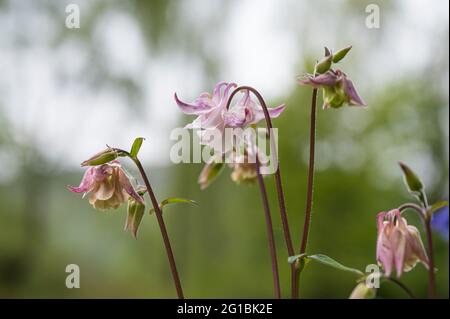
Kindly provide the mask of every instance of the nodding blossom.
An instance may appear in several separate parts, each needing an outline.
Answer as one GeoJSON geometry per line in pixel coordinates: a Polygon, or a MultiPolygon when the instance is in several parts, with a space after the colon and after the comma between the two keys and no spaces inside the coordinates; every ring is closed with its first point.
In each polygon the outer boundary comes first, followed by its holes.
{"type": "MultiPolygon", "coordinates": [[[[211,146],[215,149],[220,148],[224,153],[230,150],[225,147],[214,145],[202,130],[217,130],[221,138],[223,138],[225,128],[245,128],[252,124],[256,124],[264,118],[264,114],[261,106],[250,98],[250,93],[246,89],[241,99],[235,104],[230,106],[228,110],[226,108],[232,90],[238,86],[234,83],[220,82],[215,85],[212,95],[209,93],[202,93],[191,103],[182,102],[175,93],[174,97],[177,104],[184,113],[190,115],[197,115],[197,118],[186,126],[186,128],[199,129],[200,140],[201,144],[211,146]]],[[[269,115],[272,119],[277,117],[285,110],[285,105],[282,104],[277,107],[268,109],[269,115]]]]}
{"type": "Polygon", "coordinates": [[[115,160],[108,163],[96,166],[89,167],[86,171],[79,186],[77,187],[71,186],[67,186],[69,190],[75,193],[84,193],[83,197],[88,194],[89,203],[95,208],[101,210],[105,210],[111,208],[115,209],[127,201],[130,196],[137,201],[144,204],[144,200],[135,190],[126,174],[121,166],[119,161],[115,160]]]}
{"type": "Polygon", "coordinates": [[[382,265],[386,276],[390,276],[394,267],[398,278],[405,272],[412,270],[418,262],[422,262],[427,269],[429,266],[429,260],[421,239],[419,231],[416,227],[407,224],[407,221],[401,216],[401,212],[396,208],[388,212],[382,212],[377,215],[378,236],[376,253],[378,263],[382,265]]]}
{"type": "Polygon", "coordinates": [[[331,69],[325,73],[314,76],[312,75],[307,75],[299,80],[299,85],[309,85],[315,88],[323,88],[323,109],[332,108],[339,108],[346,104],[353,106],[364,106],[368,105],[364,101],[358,94],[352,81],[347,76],[347,75],[340,70],[331,70],[331,69]]]}

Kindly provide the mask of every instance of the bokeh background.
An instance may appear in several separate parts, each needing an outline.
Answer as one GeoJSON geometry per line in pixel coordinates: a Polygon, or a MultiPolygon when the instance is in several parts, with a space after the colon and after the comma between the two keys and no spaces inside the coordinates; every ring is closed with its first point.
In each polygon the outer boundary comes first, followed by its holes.
{"type": "MultiPolygon", "coordinates": [[[[195,199],[200,207],[170,206],[165,214],[186,296],[193,298],[272,297],[272,283],[261,200],[256,186],[236,186],[230,179],[228,170],[209,188],[201,192],[196,182],[202,164],[171,164],[169,157],[171,128],[183,126],[193,119],[181,114],[173,100],[173,92],[190,101],[203,91],[210,91],[216,82],[224,80],[257,87],[271,105],[285,102],[288,108],[275,124],[279,129],[280,158],[292,235],[298,248],[305,207],[310,89],[297,86],[295,77],[312,69],[313,61],[323,53],[323,46],[338,49],[351,43],[355,47],[341,66],[352,78],[369,107],[319,111],[315,201],[309,252],[326,254],[349,266],[362,269],[375,262],[376,214],[411,200],[403,185],[397,161],[405,161],[423,177],[431,200],[448,199],[449,75],[449,3],[445,0],[354,1],[306,1],[294,0],[198,1],[112,1],[0,0],[0,297],[127,298],[158,298],[175,296],[161,237],[154,216],[145,216],[137,240],[123,230],[127,208],[102,213],[93,210],[86,200],[65,190],[66,184],[78,184],[83,175],[79,163],[108,144],[128,149],[136,135],[147,137],[141,155],[159,199],[174,196],[195,199]],[[65,266],[74,263],[81,267],[81,289],[65,288],[65,266]],[[380,6],[380,29],[367,29],[365,7],[371,2],[380,6]],[[80,29],[65,28],[66,4],[80,5],[80,29]]],[[[305,298],[347,298],[355,284],[354,276],[313,263],[303,272],[300,295],[305,298]]],[[[284,296],[288,296],[289,271],[272,178],[267,179],[277,240],[284,296]]],[[[448,298],[448,241],[438,233],[434,234],[439,296],[448,298]]],[[[426,297],[427,273],[421,265],[401,278],[419,297],[426,297]]],[[[406,297],[397,287],[386,284],[379,290],[379,298],[406,297]]],[[[129,162],[123,163],[132,174],[137,172],[129,162]]],[[[411,223],[418,224],[414,214],[407,214],[411,223]]]]}

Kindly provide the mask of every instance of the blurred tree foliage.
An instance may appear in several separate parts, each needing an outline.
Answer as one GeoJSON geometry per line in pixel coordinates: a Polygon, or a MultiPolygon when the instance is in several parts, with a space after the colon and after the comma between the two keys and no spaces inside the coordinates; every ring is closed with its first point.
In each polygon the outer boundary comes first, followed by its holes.
{"type": "MultiPolygon", "coordinates": [[[[47,158],[44,151],[18,141],[1,110],[6,107],[0,99],[0,156],[13,156],[18,172],[13,179],[0,180],[0,297],[174,297],[173,289],[159,232],[153,216],[144,218],[137,242],[121,229],[125,221],[125,208],[105,213],[94,212],[89,205],[64,189],[64,185],[81,179],[81,171],[62,173],[47,158]],[[81,269],[81,289],[68,290],[65,286],[65,265],[77,263],[81,269]]],[[[448,196],[448,142],[444,127],[440,124],[448,106],[448,97],[440,82],[448,73],[448,47],[418,73],[386,80],[382,89],[374,91],[364,87],[370,107],[365,110],[353,108],[318,112],[318,148],[314,211],[309,252],[326,254],[350,266],[364,269],[367,264],[375,263],[375,213],[395,207],[410,199],[403,187],[396,160],[415,160],[409,156],[420,154],[429,166],[433,182],[428,191],[434,201],[448,196]]],[[[200,208],[176,206],[167,208],[166,217],[186,295],[190,297],[272,297],[272,285],[262,208],[256,186],[234,186],[227,171],[208,189],[200,191],[196,182],[202,165],[179,165],[151,170],[151,178],[160,199],[173,195],[194,199],[200,203],[200,208]]],[[[214,51],[201,46],[206,33],[182,19],[183,10],[191,10],[180,1],[140,1],[103,1],[83,2],[89,9],[83,19],[82,32],[70,33],[62,27],[52,46],[56,48],[73,37],[84,44],[93,63],[74,80],[85,82],[86,87],[94,91],[103,86],[122,91],[132,105],[141,105],[143,85],[132,78],[111,73],[96,45],[92,32],[100,16],[112,10],[128,13],[136,20],[149,48],[161,56],[177,49],[201,61],[206,81],[214,81],[224,68],[214,51]]],[[[292,234],[298,248],[305,206],[310,89],[294,87],[289,95],[268,103],[285,102],[289,108],[274,124],[279,128],[280,159],[292,234]]],[[[355,284],[353,276],[315,264],[306,269],[301,279],[301,295],[310,298],[347,298],[355,284]]],[[[277,241],[284,296],[288,295],[288,266],[272,178],[267,178],[277,241]]],[[[448,297],[448,243],[436,236],[439,296],[448,297]]],[[[418,296],[425,297],[427,282],[426,270],[419,265],[413,272],[405,274],[402,279],[418,296]]],[[[205,29],[218,31],[233,1],[219,8],[215,5],[205,29]]],[[[364,2],[347,1],[341,5],[340,21],[353,21],[360,11],[348,9],[364,6],[364,2]]],[[[43,1],[39,7],[53,19],[64,19],[60,12],[65,2],[43,1]]],[[[397,288],[385,286],[379,292],[381,298],[406,297],[397,288]]],[[[299,62],[299,70],[310,70],[313,59],[299,62]]],[[[363,72],[376,72],[356,59],[363,72]]],[[[390,15],[398,14],[391,2],[387,6],[390,15]]],[[[0,10],[6,10],[10,2],[0,0],[0,10]]],[[[308,35],[299,40],[307,48],[308,35]]],[[[350,70],[357,74],[357,66],[350,70]]]]}

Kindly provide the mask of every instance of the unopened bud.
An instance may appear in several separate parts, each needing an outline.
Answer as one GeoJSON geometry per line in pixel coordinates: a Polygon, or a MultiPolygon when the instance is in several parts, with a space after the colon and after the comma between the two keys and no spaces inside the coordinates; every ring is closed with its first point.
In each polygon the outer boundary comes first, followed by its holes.
{"type": "Polygon", "coordinates": [[[109,148],[105,150],[96,154],[87,160],[83,161],[80,166],[96,166],[100,165],[105,164],[114,160],[118,157],[118,153],[113,149],[109,148]]]}
{"type": "Polygon", "coordinates": [[[142,219],[145,212],[145,204],[135,200],[134,198],[130,197],[128,200],[127,218],[124,230],[130,230],[132,234],[135,239],[137,236],[137,232],[142,219]]]}
{"type": "Polygon", "coordinates": [[[333,55],[333,59],[332,61],[333,63],[337,63],[343,59],[352,48],[352,46],[348,46],[348,47],[342,49],[338,51],[333,55]]]}
{"type": "Polygon", "coordinates": [[[314,72],[318,74],[322,74],[325,73],[331,68],[333,57],[332,55],[329,55],[324,57],[316,63],[314,72]]]}

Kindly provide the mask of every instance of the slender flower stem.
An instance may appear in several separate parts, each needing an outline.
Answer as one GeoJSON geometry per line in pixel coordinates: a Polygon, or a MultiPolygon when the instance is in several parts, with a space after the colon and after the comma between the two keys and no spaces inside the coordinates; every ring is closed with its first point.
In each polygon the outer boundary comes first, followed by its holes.
{"type": "Polygon", "coordinates": [[[412,299],[416,299],[416,298],[413,292],[404,284],[400,281],[394,278],[389,277],[385,277],[385,279],[393,283],[394,283],[406,292],[407,295],[412,299]]]}
{"type": "Polygon", "coordinates": [[[402,212],[407,209],[411,209],[416,211],[419,215],[422,220],[425,218],[423,208],[418,205],[414,203],[405,203],[398,207],[398,209],[401,213],[402,212]]]}
{"type": "Polygon", "coordinates": [[[180,299],[184,299],[184,296],[174,257],[169,238],[161,210],[148,178],[143,167],[141,163],[137,157],[132,157],[127,151],[116,149],[117,151],[126,155],[133,160],[139,171],[143,179],[155,211],[155,212],[162,236],[167,255],[169,262],[170,268],[175,286],[178,298],[180,299]]]}
{"type": "Polygon", "coordinates": [[[433,250],[432,235],[431,222],[431,218],[427,218],[425,222],[425,226],[426,232],[428,250],[429,266],[429,283],[428,292],[429,298],[435,298],[436,296],[435,272],[435,266],[433,250]]]}
{"type": "Polygon", "coordinates": [[[400,206],[399,209],[401,212],[407,209],[412,209],[416,211],[422,219],[425,230],[427,241],[427,251],[429,262],[429,270],[428,275],[429,273],[428,279],[429,283],[428,288],[428,294],[429,298],[435,298],[436,294],[435,273],[435,265],[434,258],[432,237],[431,218],[427,212],[428,207],[426,196],[424,196],[424,207],[420,207],[419,205],[412,203],[407,203],[400,206]]]}
{"type": "Polygon", "coordinates": [[[300,255],[306,252],[307,245],[310,226],[313,201],[314,176],[315,156],[316,125],[317,105],[317,94],[318,90],[314,87],[312,94],[311,112],[310,119],[310,140],[309,163],[308,176],[307,195],[304,226],[300,250],[300,255]]]}
{"type": "MultiPolygon", "coordinates": [[[[277,167],[275,174],[275,178],[278,201],[284,236],[289,256],[294,256],[295,252],[290,233],[288,221],[285,204],[284,194],[282,186],[280,168],[278,164],[277,154],[275,145],[271,135],[272,128],[273,128],[270,116],[265,102],[261,94],[254,88],[247,86],[240,86],[231,93],[226,105],[226,109],[228,109],[231,103],[232,98],[239,92],[243,90],[247,90],[253,93],[257,98],[262,108],[265,116],[266,124],[269,131],[269,135],[271,150],[272,159],[276,163],[277,167]]],[[[291,292],[292,298],[297,298],[295,285],[297,281],[297,272],[294,265],[291,265],[291,292]]]]}
{"type": "Polygon", "coordinates": [[[266,225],[267,234],[268,238],[269,250],[271,258],[272,271],[274,284],[274,289],[275,299],[281,299],[281,291],[280,287],[278,266],[275,242],[272,222],[268,199],[265,185],[263,177],[260,172],[260,163],[258,155],[256,155],[256,164],[257,176],[259,185],[264,208],[266,225]]]}
{"type": "MultiPolygon", "coordinates": [[[[303,231],[300,249],[300,254],[305,254],[307,246],[311,220],[313,201],[314,176],[315,156],[316,129],[317,103],[317,97],[318,89],[314,88],[312,92],[311,112],[310,117],[310,134],[309,167],[308,171],[307,194],[304,225],[303,226],[303,231]]],[[[297,292],[296,294],[298,295],[299,283],[299,274],[297,274],[297,282],[296,286],[297,292]]]]}

